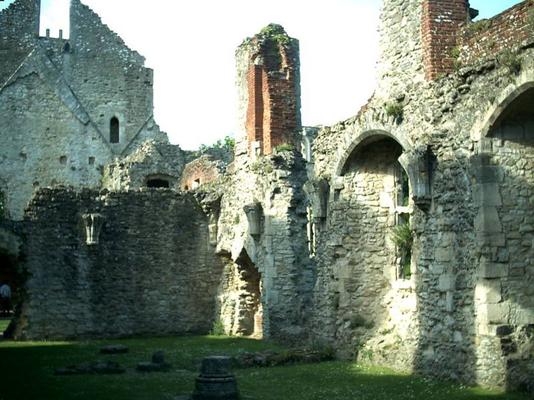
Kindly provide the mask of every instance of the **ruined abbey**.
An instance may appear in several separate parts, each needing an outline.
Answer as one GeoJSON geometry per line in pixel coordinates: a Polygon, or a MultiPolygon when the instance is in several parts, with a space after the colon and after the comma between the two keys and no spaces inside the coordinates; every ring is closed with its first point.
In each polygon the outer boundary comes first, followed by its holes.
{"type": "Polygon", "coordinates": [[[299,43],[274,23],[243,42],[236,52],[239,130],[232,162],[208,155],[195,159],[168,140],[153,119],[153,77],[142,56],[132,50],[79,0],[71,0],[70,38],[39,37],[40,0],[18,0],[0,14],[0,186],[4,215],[0,223],[1,274],[16,283],[18,304],[10,332],[16,339],[46,339],[206,333],[220,320],[228,334],[262,336],[279,340],[330,344],[343,356],[466,383],[534,391],[534,2],[526,0],[491,19],[473,22],[476,13],[465,0],[383,0],[380,28],[381,38],[377,88],[368,103],[352,118],[329,127],[302,127],[300,115],[299,43]]]}

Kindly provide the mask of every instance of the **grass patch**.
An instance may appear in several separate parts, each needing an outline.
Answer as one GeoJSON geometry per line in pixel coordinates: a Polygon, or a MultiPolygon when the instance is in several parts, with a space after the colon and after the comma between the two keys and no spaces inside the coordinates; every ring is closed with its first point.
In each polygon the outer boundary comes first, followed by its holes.
{"type": "Polygon", "coordinates": [[[10,320],[8,319],[1,319],[0,322],[0,337],[2,332],[3,333],[7,328],[10,322],[10,320]]]}
{"type": "MultiPolygon", "coordinates": [[[[0,373],[3,379],[0,400],[79,400],[83,399],[100,400],[170,400],[178,395],[192,393],[199,360],[204,356],[218,354],[235,355],[245,351],[284,350],[280,346],[267,342],[248,339],[206,336],[201,337],[160,338],[73,342],[0,342],[0,373]],[[98,360],[115,360],[128,369],[125,374],[109,376],[53,376],[54,368],[98,360]],[[160,349],[165,351],[167,360],[173,365],[171,371],[166,373],[140,374],[133,370],[137,362],[149,360],[152,353],[160,349]],[[108,356],[97,354],[101,346],[116,343],[126,344],[130,349],[130,353],[108,356]]],[[[342,400],[398,399],[469,400],[522,400],[528,398],[519,395],[503,394],[476,389],[463,388],[453,384],[439,383],[377,367],[360,366],[349,362],[333,361],[316,364],[296,365],[268,368],[235,369],[239,387],[244,398],[260,400],[318,400],[336,398],[342,400]]]]}

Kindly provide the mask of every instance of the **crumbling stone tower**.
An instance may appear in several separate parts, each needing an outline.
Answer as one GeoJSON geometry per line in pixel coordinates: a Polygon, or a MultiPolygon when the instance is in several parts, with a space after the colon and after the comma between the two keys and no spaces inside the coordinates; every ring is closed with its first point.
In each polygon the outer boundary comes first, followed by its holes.
{"type": "Polygon", "coordinates": [[[254,37],[244,41],[237,51],[238,84],[240,101],[239,118],[239,128],[246,139],[248,154],[271,154],[274,148],[282,144],[294,144],[293,134],[301,128],[300,99],[299,49],[298,40],[289,37],[282,26],[274,24],[270,24],[254,37]]]}

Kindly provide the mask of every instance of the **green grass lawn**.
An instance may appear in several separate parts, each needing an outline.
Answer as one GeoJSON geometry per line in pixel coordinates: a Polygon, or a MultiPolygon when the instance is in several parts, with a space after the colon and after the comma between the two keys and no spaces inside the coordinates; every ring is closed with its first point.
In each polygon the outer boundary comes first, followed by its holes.
{"type": "MultiPolygon", "coordinates": [[[[279,346],[271,343],[249,339],[212,337],[181,337],[175,338],[135,339],[77,342],[0,342],[0,400],[171,400],[179,394],[191,394],[200,359],[208,355],[232,355],[243,351],[280,350],[279,346]],[[54,376],[53,369],[98,360],[115,360],[128,370],[125,374],[117,375],[54,376]],[[137,362],[150,360],[151,354],[158,350],[164,350],[167,358],[173,367],[169,373],[138,374],[134,369],[137,362]],[[128,354],[107,356],[98,353],[100,346],[118,343],[127,345],[130,349],[128,354]]],[[[239,369],[235,371],[241,393],[245,399],[268,400],[321,400],[325,399],[352,400],[430,399],[435,400],[485,400],[527,400],[528,396],[495,393],[479,389],[463,388],[456,385],[431,381],[395,372],[382,368],[360,366],[349,362],[334,361],[315,364],[262,368],[239,369]]]]}

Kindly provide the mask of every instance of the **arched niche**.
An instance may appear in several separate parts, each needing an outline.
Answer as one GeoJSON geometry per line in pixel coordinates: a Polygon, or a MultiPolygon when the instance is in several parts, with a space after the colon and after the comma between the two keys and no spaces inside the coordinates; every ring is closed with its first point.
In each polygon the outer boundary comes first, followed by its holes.
{"type": "Polygon", "coordinates": [[[518,144],[530,146],[534,145],[534,82],[523,85],[515,91],[498,107],[488,123],[488,129],[485,137],[504,141],[514,142],[518,144]]]}
{"type": "Polygon", "coordinates": [[[411,149],[411,145],[404,140],[394,135],[387,131],[381,130],[370,130],[362,133],[356,138],[342,154],[337,164],[335,173],[338,177],[343,175],[347,166],[347,163],[351,157],[361,149],[371,143],[379,141],[388,138],[398,143],[405,152],[411,149]]]}

